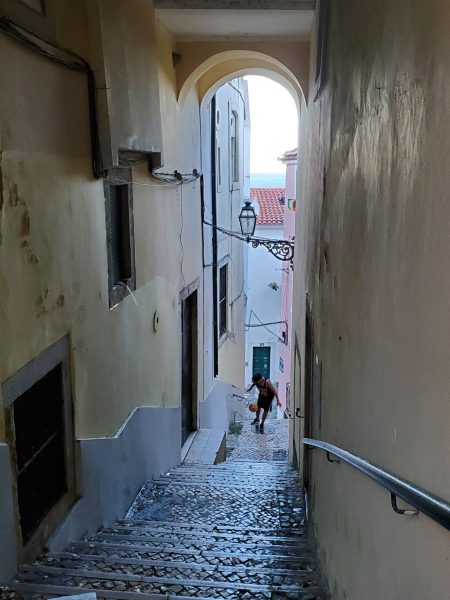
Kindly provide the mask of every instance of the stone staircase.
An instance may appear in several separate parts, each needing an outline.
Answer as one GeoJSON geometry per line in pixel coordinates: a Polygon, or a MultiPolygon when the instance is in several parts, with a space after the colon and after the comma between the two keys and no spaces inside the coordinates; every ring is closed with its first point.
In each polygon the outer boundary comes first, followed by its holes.
{"type": "Polygon", "coordinates": [[[47,553],[32,565],[21,565],[16,582],[0,593],[0,599],[28,598],[35,600],[95,591],[98,598],[121,600],[157,600],[161,598],[221,598],[237,600],[291,598],[307,600],[323,599],[315,578],[312,558],[305,539],[303,498],[296,473],[283,462],[234,461],[215,465],[184,465],[159,478],[144,485],[125,519],[84,539],[70,543],[64,552],[47,553]]]}

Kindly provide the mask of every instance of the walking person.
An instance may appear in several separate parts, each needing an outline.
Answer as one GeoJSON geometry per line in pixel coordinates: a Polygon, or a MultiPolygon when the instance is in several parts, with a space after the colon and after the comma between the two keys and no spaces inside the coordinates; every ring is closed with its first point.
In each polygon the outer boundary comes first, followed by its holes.
{"type": "Polygon", "coordinates": [[[281,403],[276,389],[270,381],[270,380],[263,377],[261,373],[255,373],[252,378],[252,385],[246,392],[250,392],[255,385],[259,392],[257,404],[258,408],[257,409],[255,418],[251,424],[259,426],[259,431],[264,432],[264,424],[271,406],[274,396],[276,399],[277,405],[281,407],[281,403]],[[259,420],[261,408],[263,411],[263,415],[260,425],[259,420]]]}

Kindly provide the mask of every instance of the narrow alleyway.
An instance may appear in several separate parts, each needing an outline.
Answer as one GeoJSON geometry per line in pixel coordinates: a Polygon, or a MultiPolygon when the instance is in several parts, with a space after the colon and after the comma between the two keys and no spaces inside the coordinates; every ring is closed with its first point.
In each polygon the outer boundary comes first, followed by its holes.
{"type": "Polygon", "coordinates": [[[96,591],[98,597],[128,600],[158,598],[155,594],[167,596],[243,599],[294,598],[309,600],[322,598],[316,583],[310,554],[304,534],[304,505],[297,474],[287,465],[286,460],[271,460],[286,450],[286,421],[272,419],[266,423],[266,434],[257,434],[247,421],[240,435],[232,441],[234,448],[227,462],[217,465],[183,465],[144,485],[125,519],[101,530],[97,534],[69,544],[64,552],[48,554],[33,564],[21,567],[16,590],[22,595],[33,599],[54,597],[58,595],[96,591]]]}

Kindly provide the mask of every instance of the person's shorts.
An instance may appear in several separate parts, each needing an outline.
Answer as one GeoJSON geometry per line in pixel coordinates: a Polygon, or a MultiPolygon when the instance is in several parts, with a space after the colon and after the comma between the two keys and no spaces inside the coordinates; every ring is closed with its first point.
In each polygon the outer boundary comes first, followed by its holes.
{"type": "Polygon", "coordinates": [[[259,397],[257,403],[259,408],[260,408],[264,410],[270,410],[271,405],[272,403],[272,399],[269,400],[269,399],[263,397],[259,397]]]}

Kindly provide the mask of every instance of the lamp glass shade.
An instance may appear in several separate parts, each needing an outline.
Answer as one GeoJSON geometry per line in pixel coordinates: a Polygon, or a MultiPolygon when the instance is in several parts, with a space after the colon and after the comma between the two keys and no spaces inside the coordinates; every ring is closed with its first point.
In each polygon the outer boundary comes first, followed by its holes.
{"type": "Polygon", "coordinates": [[[239,217],[241,232],[244,236],[248,237],[252,237],[254,233],[256,225],[256,220],[257,218],[254,209],[251,205],[250,201],[246,201],[244,206],[242,208],[239,217]]]}

